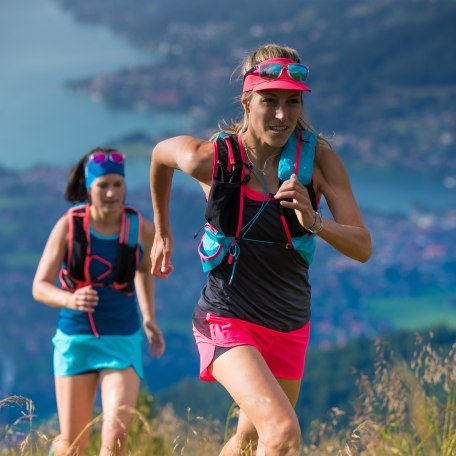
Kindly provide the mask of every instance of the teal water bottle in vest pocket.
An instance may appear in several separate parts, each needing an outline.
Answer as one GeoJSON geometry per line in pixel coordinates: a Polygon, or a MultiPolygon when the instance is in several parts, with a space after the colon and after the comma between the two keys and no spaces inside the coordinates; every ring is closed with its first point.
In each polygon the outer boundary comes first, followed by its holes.
{"type": "Polygon", "coordinates": [[[204,232],[198,247],[198,252],[201,260],[203,271],[208,272],[219,265],[224,257],[228,252],[231,244],[235,237],[227,237],[220,233],[213,227],[209,224],[204,225],[204,232]]]}

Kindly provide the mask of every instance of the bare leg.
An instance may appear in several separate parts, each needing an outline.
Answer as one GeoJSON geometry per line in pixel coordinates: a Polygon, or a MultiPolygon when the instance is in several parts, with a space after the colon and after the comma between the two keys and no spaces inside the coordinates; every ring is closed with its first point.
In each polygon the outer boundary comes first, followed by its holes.
{"type": "Polygon", "coordinates": [[[220,454],[224,456],[242,454],[242,451],[256,450],[258,440],[258,435],[255,427],[251,421],[244,412],[240,408],[238,422],[236,432],[228,441],[220,454]]]}
{"type": "MultiPolygon", "coordinates": [[[[241,419],[240,440],[246,440],[241,435],[254,435],[253,427],[258,435],[258,442],[257,455],[269,455],[267,456],[286,455],[295,456],[298,450],[300,441],[300,432],[298,420],[290,400],[277,380],[272,374],[258,350],[253,347],[245,345],[232,348],[214,361],[212,368],[212,374],[228,391],[241,408],[242,412],[241,419]]],[[[241,449],[236,447],[236,442],[230,441],[220,453],[225,456],[241,454],[241,449]]],[[[291,391],[299,391],[299,381],[294,382],[288,381],[291,391]]],[[[293,396],[297,396],[296,392],[293,396]]]]}
{"type": "Polygon", "coordinates": [[[91,421],[93,414],[93,406],[98,380],[98,373],[91,373],[73,376],[55,377],[56,396],[58,411],[60,430],[60,435],[56,437],[52,445],[56,456],[67,455],[77,455],[81,454],[87,444],[90,433],[90,429],[83,431],[86,425],[91,421]]]}
{"type": "Polygon", "coordinates": [[[102,371],[100,377],[101,394],[103,411],[102,444],[100,455],[104,456],[119,455],[125,455],[128,430],[131,422],[131,412],[126,409],[135,407],[139,391],[140,379],[132,367],[122,370],[117,370],[107,369],[102,371]]]}
{"type": "MultiPolygon", "coordinates": [[[[255,427],[251,421],[244,412],[240,408],[238,423],[236,432],[227,443],[225,449],[226,453],[221,453],[226,455],[235,454],[240,454],[242,450],[255,450],[257,446],[258,435],[255,427]]],[[[301,380],[291,380],[279,378],[275,378],[278,382],[287,396],[292,406],[295,408],[299,395],[301,380]]]]}

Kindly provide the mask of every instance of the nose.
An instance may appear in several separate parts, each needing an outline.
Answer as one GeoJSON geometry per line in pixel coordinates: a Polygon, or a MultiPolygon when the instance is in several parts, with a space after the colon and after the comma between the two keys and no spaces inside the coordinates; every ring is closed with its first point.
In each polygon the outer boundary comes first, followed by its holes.
{"type": "Polygon", "coordinates": [[[114,192],[113,188],[109,187],[108,187],[106,192],[106,196],[109,197],[110,197],[114,196],[114,192]]]}
{"type": "Polygon", "coordinates": [[[279,104],[277,107],[276,111],[275,116],[278,120],[283,121],[286,119],[286,108],[283,104],[279,104]]]}

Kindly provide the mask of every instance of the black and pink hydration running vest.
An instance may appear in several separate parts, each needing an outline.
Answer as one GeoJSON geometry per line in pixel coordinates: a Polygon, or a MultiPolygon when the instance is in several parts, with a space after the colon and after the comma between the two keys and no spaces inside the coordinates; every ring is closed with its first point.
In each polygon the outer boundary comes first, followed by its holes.
{"type": "MultiPolygon", "coordinates": [[[[220,316],[238,318],[281,331],[291,331],[301,327],[310,320],[310,286],[307,272],[315,249],[315,237],[300,225],[293,210],[282,207],[272,195],[256,192],[247,187],[247,180],[242,168],[250,166],[247,162],[241,140],[235,136],[224,136],[216,140],[213,180],[206,211],[207,225],[198,249],[204,266],[210,262],[208,281],[202,292],[198,305],[201,310],[220,316]],[[227,199],[222,195],[227,191],[227,199]]],[[[312,184],[313,164],[317,136],[310,132],[296,132],[282,151],[279,163],[279,185],[294,172],[302,184],[307,187],[313,207],[317,211],[318,205],[312,184]]]]}

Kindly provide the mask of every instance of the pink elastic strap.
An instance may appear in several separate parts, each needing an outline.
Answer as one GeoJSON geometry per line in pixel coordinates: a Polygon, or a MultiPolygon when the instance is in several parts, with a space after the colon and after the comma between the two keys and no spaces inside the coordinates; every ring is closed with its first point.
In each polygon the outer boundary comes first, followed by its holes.
{"type": "Polygon", "coordinates": [[[125,219],[125,240],[124,238],[125,244],[128,244],[130,231],[130,219],[131,218],[127,217],[125,219]]]}
{"type": "Polygon", "coordinates": [[[225,139],[225,140],[228,150],[228,166],[227,168],[230,173],[235,162],[234,155],[231,144],[227,136],[225,139]]]}
{"type": "Polygon", "coordinates": [[[73,252],[74,229],[74,222],[73,218],[74,216],[73,212],[75,211],[70,211],[69,213],[69,217],[68,221],[69,225],[68,238],[68,247],[67,264],[67,268],[69,268],[73,252]]]}
{"type": "Polygon", "coordinates": [[[298,144],[295,159],[294,171],[293,172],[297,177],[298,175],[300,160],[301,151],[303,142],[302,133],[299,133],[298,138],[298,144]]]}
{"type": "MultiPolygon", "coordinates": [[[[124,283],[120,284],[120,283],[115,282],[112,284],[112,288],[117,291],[122,291],[128,284],[129,283],[124,283]]],[[[125,294],[129,296],[131,296],[135,293],[131,292],[122,292],[125,294]]]]}
{"type": "Polygon", "coordinates": [[[287,237],[288,243],[292,249],[292,247],[293,247],[291,235],[285,216],[281,215],[280,218],[282,222],[284,229],[285,232],[287,237]]]}
{"type": "Polygon", "coordinates": [[[249,199],[255,201],[270,201],[274,200],[274,197],[271,197],[270,194],[264,194],[260,192],[254,190],[246,186],[245,187],[245,191],[244,196],[249,199]]]}
{"type": "Polygon", "coordinates": [[[143,219],[141,214],[139,212],[137,213],[139,225],[138,231],[138,235],[136,253],[136,266],[138,267],[140,263],[140,248],[137,247],[140,246],[142,242],[142,241],[143,219]]]}
{"type": "MultiPolygon", "coordinates": [[[[242,166],[241,175],[240,198],[240,202],[238,218],[238,223],[236,231],[236,238],[238,237],[242,228],[243,212],[244,201],[245,185],[241,184],[244,180],[245,174],[245,166],[242,166]]],[[[245,164],[245,152],[241,137],[239,134],[238,139],[239,149],[241,157],[241,161],[245,164]]]]}
{"type": "Polygon", "coordinates": [[[212,175],[212,179],[213,181],[216,175],[218,163],[218,155],[219,157],[218,146],[217,141],[214,141],[213,146],[214,144],[214,153],[213,164],[212,175]]]}
{"type": "Polygon", "coordinates": [[[202,245],[203,245],[203,241],[201,240],[198,246],[198,252],[201,259],[201,261],[209,261],[217,257],[222,249],[223,246],[221,245],[220,244],[215,253],[209,256],[204,256],[201,251],[202,245]]]}
{"type": "Polygon", "coordinates": [[[119,284],[121,283],[116,282],[115,281],[112,285],[114,289],[118,291],[121,290],[127,286],[127,283],[119,284]]]}
{"type": "Polygon", "coordinates": [[[85,262],[84,267],[84,275],[86,282],[90,284],[91,282],[89,264],[90,266],[90,258],[91,254],[90,247],[90,230],[89,226],[90,220],[90,207],[87,203],[85,210],[83,221],[83,226],[87,241],[87,246],[85,262]]]}
{"type": "Polygon", "coordinates": [[[91,260],[96,260],[104,264],[108,269],[97,277],[96,280],[101,280],[106,277],[112,272],[113,268],[112,263],[101,257],[96,255],[91,256],[91,260]]]}
{"type": "Polygon", "coordinates": [[[93,333],[96,337],[99,337],[99,334],[95,325],[92,313],[88,313],[89,322],[93,333]]]}
{"type": "MultiPolygon", "coordinates": [[[[245,189],[245,185],[241,184],[240,188],[240,200],[238,218],[238,222],[235,235],[236,239],[232,241],[231,245],[236,244],[236,240],[240,233],[242,228],[243,214],[244,201],[245,189]]],[[[238,139],[239,149],[241,157],[241,161],[245,164],[245,153],[241,138],[238,134],[238,139]]],[[[244,181],[245,173],[245,168],[246,167],[242,166],[241,175],[241,183],[244,181]]],[[[228,264],[232,264],[233,259],[233,255],[230,253],[228,257],[228,264]]]]}

